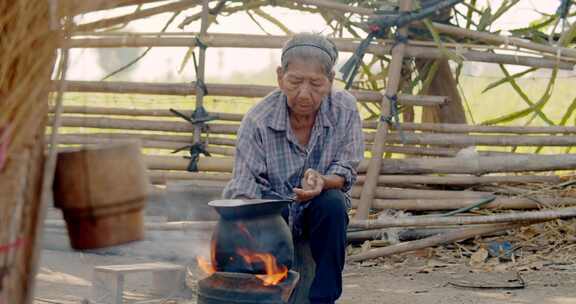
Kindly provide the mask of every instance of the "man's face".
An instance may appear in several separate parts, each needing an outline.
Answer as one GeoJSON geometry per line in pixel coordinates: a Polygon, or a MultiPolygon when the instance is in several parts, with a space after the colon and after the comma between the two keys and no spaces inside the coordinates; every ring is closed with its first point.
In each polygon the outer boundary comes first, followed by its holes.
{"type": "Polygon", "coordinates": [[[293,113],[299,115],[310,115],[315,113],[320,107],[323,98],[329,94],[332,84],[332,77],[326,76],[321,65],[315,61],[301,60],[292,60],[285,71],[280,66],[277,70],[278,83],[279,87],[287,97],[288,106],[293,113]]]}

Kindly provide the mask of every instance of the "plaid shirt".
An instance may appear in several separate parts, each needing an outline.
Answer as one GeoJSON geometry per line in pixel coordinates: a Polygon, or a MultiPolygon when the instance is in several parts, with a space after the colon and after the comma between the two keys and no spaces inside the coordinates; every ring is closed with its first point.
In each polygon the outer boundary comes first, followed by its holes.
{"type": "Polygon", "coordinates": [[[244,118],[238,131],[233,178],[224,189],[223,198],[236,198],[242,196],[249,198],[276,198],[289,199],[294,197],[292,188],[301,186],[301,182],[304,172],[310,168],[324,175],[336,175],[341,176],[346,180],[342,191],[348,192],[356,179],[356,167],[363,158],[364,148],[361,119],[356,106],[356,99],[349,92],[333,90],[322,102],[313,127],[308,145],[305,147],[300,145],[290,125],[286,96],[279,90],[275,90],[250,110],[244,118]]]}

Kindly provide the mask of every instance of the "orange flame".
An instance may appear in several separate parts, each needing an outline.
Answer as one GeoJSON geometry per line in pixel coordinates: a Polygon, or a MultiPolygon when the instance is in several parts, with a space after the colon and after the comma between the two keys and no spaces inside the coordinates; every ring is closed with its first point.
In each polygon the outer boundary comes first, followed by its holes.
{"type": "Polygon", "coordinates": [[[256,277],[262,281],[265,286],[275,285],[279,284],[282,280],[286,278],[288,274],[288,270],[286,266],[282,265],[277,265],[276,259],[273,255],[266,253],[253,253],[245,249],[238,249],[238,254],[248,263],[260,262],[264,263],[265,267],[266,274],[255,275],[256,277]]]}
{"type": "Polygon", "coordinates": [[[197,261],[198,265],[202,271],[209,275],[213,274],[216,271],[212,264],[205,259],[205,258],[201,256],[197,256],[197,261]]]}
{"type": "Polygon", "coordinates": [[[216,263],[215,251],[216,249],[216,243],[214,239],[211,242],[210,254],[211,260],[210,262],[205,259],[204,257],[200,256],[196,256],[197,263],[201,270],[207,274],[208,275],[210,275],[217,271],[215,267],[216,263]]]}

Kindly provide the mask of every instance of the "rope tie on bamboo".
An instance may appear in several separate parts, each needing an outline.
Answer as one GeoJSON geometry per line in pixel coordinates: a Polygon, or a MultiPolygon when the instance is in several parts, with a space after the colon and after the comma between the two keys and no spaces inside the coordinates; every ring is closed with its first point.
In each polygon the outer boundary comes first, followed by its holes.
{"type": "Polygon", "coordinates": [[[172,153],[175,153],[184,149],[189,148],[189,152],[190,156],[183,157],[190,160],[189,164],[187,168],[187,171],[192,172],[197,172],[199,171],[198,164],[200,158],[200,154],[210,157],[211,155],[206,149],[206,147],[204,143],[200,142],[197,142],[193,144],[179,149],[172,153]]]}
{"type": "MultiPolygon", "coordinates": [[[[208,113],[203,107],[198,107],[200,108],[195,109],[189,117],[182,113],[174,109],[169,109],[171,113],[183,119],[191,124],[195,128],[200,127],[203,131],[207,131],[207,125],[204,123],[217,119],[208,113]]],[[[206,156],[211,156],[209,152],[206,149],[206,143],[198,142],[191,145],[186,145],[171,152],[176,153],[184,150],[189,149],[190,156],[185,158],[190,160],[187,170],[191,172],[197,172],[198,168],[197,163],[198,163],[200,154],[204,154],[206,156]]]]}
{"type": "Polygon", "coordinates": [[[205,50],[209,47],[208,46],[207,44],[203,42],[201,38],[197,36],[194,37],[194,38],[196,46],[197,46],[202,49],[205,50]]]}
{"type": "Polygon", "coordinates": [[[407,44],[409,40],[409,38],[407,35],[403,35],[401,34],[397,31],[395,34],[395,38],[393,46],[393,48],[400,44],[407,44]]]}
{"type": "Polygon", "coordinates": [[[391,126],[395,128],[399,134],[402,143],[405,144],[406,140],[405,136],[400,124],[398,105],[398,97],[396,94],[391,96],[386,94],[385,96],[389,102],[390,111],[389,112],[390,114],[386,116],[382,115],[380,118],[380,121],[384,122],[391,126]]]}

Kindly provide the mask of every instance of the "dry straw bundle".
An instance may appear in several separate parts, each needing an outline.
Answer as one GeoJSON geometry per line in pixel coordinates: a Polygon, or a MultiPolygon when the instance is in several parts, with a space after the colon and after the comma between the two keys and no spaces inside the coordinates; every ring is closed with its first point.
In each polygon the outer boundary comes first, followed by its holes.
{"type": "Polygon", "coordinates": [[[58,32],[58,20],[50,17],[56,1],[20,0],[10,1],[0,1],[0,224],[0,303],[23,303],[28,292],[28,285],[33,276],[34,247],[42,177],[44,134],[49,103],[48,95],[50,78],[56,58],[56,49],[59,43],[58,32]]]}

